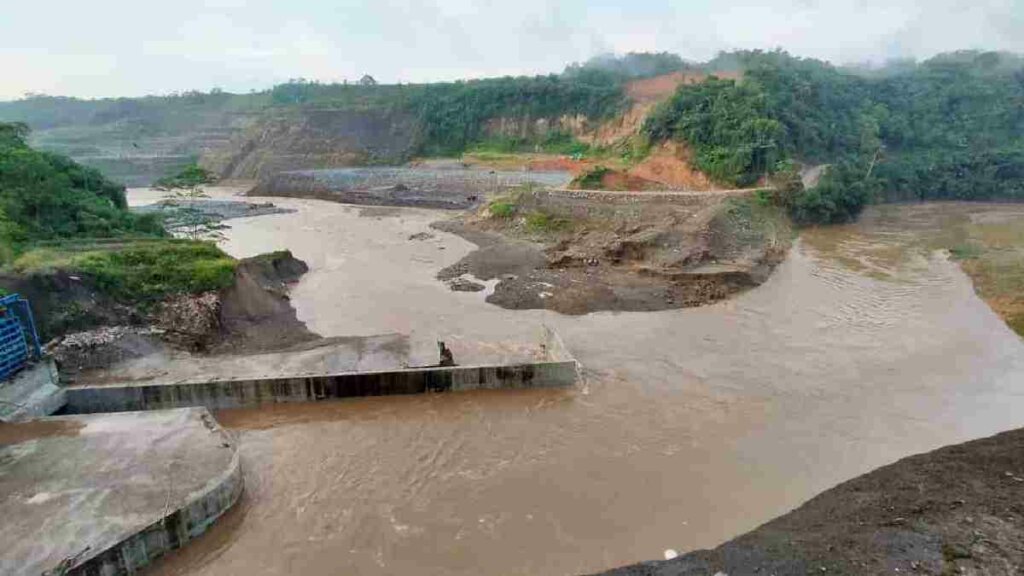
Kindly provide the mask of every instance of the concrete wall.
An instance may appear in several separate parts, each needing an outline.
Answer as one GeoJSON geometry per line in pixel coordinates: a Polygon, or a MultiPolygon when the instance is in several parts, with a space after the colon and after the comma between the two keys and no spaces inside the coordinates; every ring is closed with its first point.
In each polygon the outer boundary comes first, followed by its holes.
{"type": "MultiPolygon", "coordinates": [[[[290,378],[276,378],[166,384],[135,384],[70,387],[66,389],[68,413],[77,414],[161,409],[198,406],[214,409],[249,407],[282,402],[305,402],[339,398],[488,389],[515,389],[571,386],[577,382],[578,363],[570,358],[563,360],[504,366],[437,367],[290,378]]],[[[560,344],[553,341],[551,351],[562,357],[569,355],[560,344]]]]}
{"type": "Polygon", "coordinates": [[[51,415],[60,410],[66,403],[65,389],[58,385],[58,371],[52,358],[48,357],[25,368],[10,380],[0,384],[0,422],[14,422],[51,415]]]}
{"type": "Polygon", "coordinates": [[[237,447],[232,446],[234,452],[230,466],[223,474],[207,483],[206,489],[196,494],[182,507],[168,512],[166,516],[105,550],[92,551],[80,558],[62,574],[70,576],[121,576],[135,574],[166,553],[180,547],[202,534],[219,518],[238,501],[244,487],[237,447]]]}
{"type": "Polygon", "coordinates": [[[536,209],[562,217],[574,219],[601,219],[617,221],[649,221],[665,217],[666,211],[692,213],[732,197],[742,197],[752,194],[750,190],[704,192],[634,192],[551,189],[523,193],[519,200],[526,209],[536,209]]]}

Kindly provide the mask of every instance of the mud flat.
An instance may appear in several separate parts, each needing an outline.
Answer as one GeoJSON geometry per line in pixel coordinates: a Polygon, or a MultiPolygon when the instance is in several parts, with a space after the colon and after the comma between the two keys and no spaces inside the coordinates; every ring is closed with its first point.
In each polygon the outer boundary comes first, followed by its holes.
{"type": "Polygon", "coordinates": [[[712,550],[696,551],[668,561],[642,563],[604,573],[609,576],[702,576],[718,573],[734,575],[762,574],[801,575],[816,573],[839,574],[1019,574],[1024,566],[1024,505],[1024,430],[1018,430],[910,457],[859,477],[820,494],[796,510],[712,550]]]}
{"type": "Polygon", "coordinates": [[[548,309],[567,314],[584,314],[597,311],[652,311],[699,306],[722,300],[763,283],[784,258],[792,237],[787,218],[777,209],[760,206],[745,192],[730,193],[614,192],[551,189],[519,191],[493,200],[490,205],[476,212],[437,223],[434,228],[458,235],[476,244],[479,249],[437,275],[458,290],[457,280],[467,273],[481,280],[497,280],[497,285],[486,301],[509,309],[548,309]]]}
{"type": "Polygon", "coordinates": [[[129,575],[171,550],[200,535],[239,499],[243,486],[237,449],[232,437],[221,428],[204,408],[158,412],[46,418],[21,424],[0,425],[0,518],[0,572],[7,575],[74,574],[129,575]]]}

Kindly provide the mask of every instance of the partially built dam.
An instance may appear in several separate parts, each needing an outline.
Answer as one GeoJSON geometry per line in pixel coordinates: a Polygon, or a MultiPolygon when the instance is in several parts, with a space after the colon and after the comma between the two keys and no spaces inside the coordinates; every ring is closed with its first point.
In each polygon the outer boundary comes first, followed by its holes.
{"type": "MultiPolygon", "coordinates": [[[[241,460],[234,435],[222,429],[210,411],[371,396],[567,387],[575,386],[581,369],[557,335],[545,327],[536,349],[537,361],[512,364],[461,366],[453,364],[386,370],[248,378],[244,375],[226,380],[199,379],[141,383],[94,385],[61,385],[50,358],[38,358],[0,387],[6,403],[20,405],[20,410],[4,412],[9,423],[0,424],[0,493],[8,495],[0,504],[0,516],[10,519],[0,529],[0,563],[4,574],[87,575],[119,576],[137,573],[157,559],[199,537],[238,501],[244,489],[241,460]],[[39,418],[58,411],[65,415],[39,418]]],[[[253,357],[250,364],[259,366],[260,359],[253,357]]]]}

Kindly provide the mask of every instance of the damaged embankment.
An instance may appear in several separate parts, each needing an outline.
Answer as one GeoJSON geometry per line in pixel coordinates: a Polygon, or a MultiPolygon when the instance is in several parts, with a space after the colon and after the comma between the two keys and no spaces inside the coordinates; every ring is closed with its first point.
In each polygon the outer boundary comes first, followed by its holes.
{"type": "Polygon", "coordinates": [[[1024,430],[1018,430],[910,457],[832,488],[793,511],[712,550],[696,551],[671,560],[643,563],[607,572],[608,576],[702,576],[719,573],[735,576],[757,574],[798,575],[812,574],[1018,574],[1024,565],[1024,508],[1021,504],[1024,488],[1024,430]]]}
{"type": "MultiPolygon", "coordinates": [[[[203,353],[251,353],[284,348],[317,339],[296,317],[287,297],[287,285],[297,280],[308,268],[288,252],[278,252],[236,261],[229,259],[211,245],[203,245],[214,256],[199,267],[206,271],[215,264],[219,267],[216,278],[155,297],[144,297],[129,288],[138,284],[153,285],[147,269],[160,261],[145,263],[135,257],[133,271],[137,276],[122,284],[112,284],[112,277],[78,265],[73,258],[58,266],[18,273],[0,273],[0,287],[23,295],[32,302],[45,338],[55,338],[49,347],[60,365],[63,378],[73,380],[78,372],[101,368],[129,359],[148,355],[168,347],[203,353]]],[[[152,274],[167,279],[168,270],[151,270],[152,274]]],[[[107,247],[117,252],[121,247],[107,247]]]]}
{"type": "Polygon", "coordinates": [[[696,306],[711,303],[762,283],[785,255],[793,234],[784,211],[759,200],[753,193],[621,192],[525,189],[497,199],[478,212],[435,224],[437,228],[459,235],[477,244],[480,249],[439,273],[439,279],[452,281],[467,273],[481,280],[501,280],[486,301],[511,309],[545,308],[568,314],[582,314],[603,310],[649,311],[696,306]]]}

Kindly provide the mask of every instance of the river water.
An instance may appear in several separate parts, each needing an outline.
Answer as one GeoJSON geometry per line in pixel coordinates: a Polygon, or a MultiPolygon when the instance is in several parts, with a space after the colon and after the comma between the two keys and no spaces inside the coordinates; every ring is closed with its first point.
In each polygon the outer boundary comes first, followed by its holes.
{"type": "Polygon", "coordinates": [[[287,247],[312,268],[291,294],[300,319],[323,336],[407,333],[425,356],[439,338],[455,344],[456,356],[513,356],[547,324],[557,330],[586,369],[586,383],[577,389],[381,398],[219,413],[217,417],[240,437],[246,486],[243,502],[205,536],[158,565],[153,573],[190,575],[375,574],[576,574],[717,544],[791,509],[825,488],[910,454],[1024,425],[1024,344],[974,294],[970,282],[954,263],[917,240],[965,208],[954,205],[874,208],[856,225],[806,232],[767,283],[730,301],[703,308],[652,313],[601,313],[569,318],[544,311],[508,311],[484,303],[482,294],[453,293],[433,275],[474,248],[464,240],[428,229],[444,213],[409,209],[364,209],[309,200],[273,200],[298,212],[232,221],[226,249],[239,257],[287,247]],[[410,240],[422,231],[434,237],[410,240]]]}

